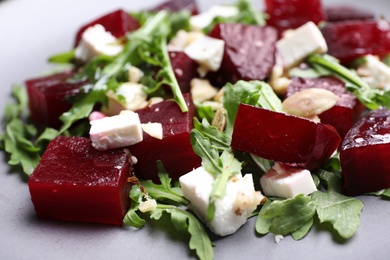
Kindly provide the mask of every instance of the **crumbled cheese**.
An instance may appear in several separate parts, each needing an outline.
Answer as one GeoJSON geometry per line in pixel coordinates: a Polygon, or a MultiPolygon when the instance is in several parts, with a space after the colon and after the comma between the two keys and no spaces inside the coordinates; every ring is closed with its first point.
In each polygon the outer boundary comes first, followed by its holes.
{"type": "Polygon", "coordinates": [[[143,85],[135,83],[127,82],[118,87],[118,88],[115,94],[112,90],[107,91],[106,95],[108,98],[108,102],[107,107],[104,107],[102,111],[103,112],[108,115],[114,115],[119,114],[120,111],[125,110],[129,110],[134,111],[143,108],[147,106],[147,94],[143,89],[143,85]]]}
{"type": "Polygon", "coordinates": [[[275,241],[277,244],[281,242],[283,240],[284,236],[282,235],[275,235],[275,241]]]}
{"type": "Polygon", "coordinates": [[[251,174],[247,174],[243,177],[240,173],[230,179],[226,187],[226,194],[224,198],[215,200],[215,214],[213,219],[210,223],[206,221],[207,208],[209,204],[209,198],[215,178],[202,167],[200,167],[180,177],[179,179],[184,196],[190,201],[190,208],[204,221],[211,231],[218,235],[225,236],[233,233],[239,229],[242,225],[246,223],[247,219],[260,203],[264,197],[262,196],[260,192],[254,190],[253,180],[251,174]]]}
{"type": "Polygon", "coordinates": [[[180,29],[173,39],[169,42],[168,46],[168,50],[171,51],[182,51],[195,40],[199,37],[204,36],[204,34],[200,32],[188,32],[180,29]]]}
{"type": "Polygon", "coordinates": [[[207,36],[199,37],[184,49],[184,51],[189,57],[195,61],[202,67],[208,70],[213,71],[217,71],[220,67],[222,62],[225,44],[223,40],[218,39],[207,36]]]}
{"type": "Polygon", "coordinates": [[[128,78],[129,82],[134,83],[139,83],[142,78],[144,75],[143,71],[138,68],[134,66],[130,66],[128,70],[128,78]]]}
{"type": "Polygon", "coordinates": [[[149,135],[157,139],[162,140],[163,136],[163,131],[162,124],[160,123],[143,123],[145,124],[141,124],[141,126],[144,132],[145,132],[149,135]]]}
{"type": "Polygon", "coordinates": [[[191,90],[190,90],[193,101],[198,102],[203,102],[211,99],[218,93],[218,89],[214,87],[210,84],[209,80],[205,79],[201,79],[195,78],[190,81],[191,90]]]}
{"type": "Polygon", "coordinates": [[[86,29],[83,33],[79,44],[76,48],[75,53],[75,57],[83,61],[88,61],[94,57],[100,55],[114,56],[120,53],[123,49],[123,45],[117,42],[117,39],[109,32],[107,32],[103,26],[99,24],[90,27],[86,29]]]}
{"type": "Polygon", "coordinates": [[[109,117],[105,117],[101,119],[94,120],[92,124],[89,132],[93,147],[98,150],[105,150],[129,146],[141,142],[143,139],[142,130],[140,120],[138,114],[131,111],[126,111],[118,115],[109,117]]]}
{"type": "Polygon", "coordinates": [[[210,25],[214,18],[218,16],[223,17],[230,17],[235,16],[239,13],[239,9],[237,7],[233,6],[216,5],[211,7],[208,11],[201,13],[197,15],[194,15],[190,17],[190,27],[192,31],[200,31],[207,27],[209,25],[210,25]]]}
{"type": "Polygon", "coordinates": [[[327,52],[328,48],[325,40],[321,32],[317,26],[312,22],[308,22],[297,29],[291,31],[284,37],[277,41],[276,45],[277,51],[277,64],[282,66],[286,68],[290,68],[297,65],[303,61],[307,57],[312,54],[317,53],[321,54],[327,52]]]}
{"type": "Polygon", "coordinates": [[[373,88],[388,90],[390,89],[390,67],[389,67],[378,59],[378,57],[371,55],[365,55],[365,63],[356,70],[361,77],[365,81],[373,88]]]}
{"type": "Polygon", "coordinates": [[[260,178],[260,183],[262,188],[264,192],[267,196],[275,196],[285,198],[292,198],[300,194],[308,195],[317,190],[309,170],[304,169],[300,169],[277,163],[265,174],[260,178]]]}

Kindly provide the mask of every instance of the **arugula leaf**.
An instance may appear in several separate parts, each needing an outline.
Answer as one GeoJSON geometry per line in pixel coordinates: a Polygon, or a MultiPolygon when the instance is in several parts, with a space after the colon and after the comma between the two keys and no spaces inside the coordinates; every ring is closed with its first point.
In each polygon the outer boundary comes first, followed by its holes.
{"type": "Polygon", "coordinates": [[[292,236],[294,240],[300,240],[304,238],[308,233],[313,225],[314,221],[313,218],[310,218],[309,220],[298,229],[295,231],[291,233],[291,237],[292,236]]]}
{"type": "Polygon", "coordinates": [[[360,220],[359,218],[364,205],[361,201],[354,198],[345,196],[346,195],[341,194],[342,188],[342,179],[332,172],[322,171],[319,174],[320,178],[326,182],[328,188],[327,192],[316,191],[311,196],[312,200],[315,205],[318,217],[321,223],[325,222],[329,222],[338,233],[342,237],[347,239],[353,236],[357,230],[360,224],[360,220]]]}
{"type": "Polygon", "coordinates": [[[309,220],[312,219],[315,213],[315,206],[310,197],[301,194],[293,198],[280,201],[274,201],[261,213],[262,217],[272,219],[272,222],[269,228],[269,231],[275,234],[286,235],[295,231],[306,225],[309,220]]]}
{"type": "Polygon", "coordinates": [[[267,199],[260,210],[257,217],[255,227],[256,232],[261,235],[265,235],[269,233],[269,229],[272,223],[272,218],[267,218],[263,216],[264,213],[267,209],[271,203],[271,199],[267,199]]]}
{"type": "Polygon", "coordinates": [[[346,87],[349,91],[353,92],[358,99],[368,108],[373,110],[378,108],[380,106],[384,106],[390,109],[390,91],[381,90],[377,89],[373,89],[355,73],[343,66],[332,56],[326,55],[312,54],[314,55],[309,56],[307,60],[311,66],[316,67],[320,67],[321,69],[329,71],[333,75],[338,77],[347,83],[346,87]]]}
{"type": "Polygon", "coordinates": [[[149,195],[155,199],[159,201],[168,202],[174,203],[182,205],[188,205],[188,200],[184,198],[181,189],[176,189],[171,188],[171,180],[172,180],[166,172],[160,160],[158,163],[159,172],[158,174],[161,184],[154,184],[151,180],[145,181],[141,181],[141,185],[147,190],[149,195]]]}
{"type": "Polygon", "coordinates": [[[75,58],[75,51],[73,48],[72,50],[65,52],[59,53],[50,57],[49,57],[48,61],[51,63],[64,64],[68,64],[72,63],[72,62],[75,58]]]}
{"type": "Polygon", "coordinates": [[[231,149],[230,145],[231,141],[230,137],[220,131],[215,127],[210,125],[207,119],[203,118],[201,123],[196,117],[194,120],[194,129],[198,130],[201,133],[210,140],[211,145],[215,147],[218,151],[229,150],[231,149]]]}
{"type": "Polygon", "coordinates": [[[211,240],[208,236],[203,225],[198,218],[197,218],[192,214],[182,209],[172,206],[159,204],[156,209],[150,217],[157,220],[161,217],[163,212],[170,213],[172,222],[176,228],[180,231],[187,230],[191,237],[189,243],[189,248],[195,251],[198,257],[205,260],[212,259],[214,258],[214,254],[211,240]]]}
{"type": "Polygon", "coordinates": [[[240,80],[234,84],[228,83],[224,88],[224,97],[223,101],[224,107],[227,112],[227,122],[225,131],[227,135],[231,135],[233,131],[234,124],[237,114],[239,105],[242,103],[264,108],[269,109],[275,111],[282,111],[282,106],[281,101],[270,86],[266,83],[261,81],[244,81],[240,80]]]}

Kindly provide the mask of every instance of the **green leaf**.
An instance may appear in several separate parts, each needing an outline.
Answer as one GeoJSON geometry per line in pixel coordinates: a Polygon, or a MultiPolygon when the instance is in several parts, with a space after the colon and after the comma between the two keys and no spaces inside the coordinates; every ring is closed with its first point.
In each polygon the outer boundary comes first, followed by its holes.
{"type": "Polygon", "coordinates": [[[300,228],[295,231],[291,233],[291,237],[292,236],[294,240],[300,240],[304,238],[308,233],[313,225],[314,220],[311,218],[303,225],[300,228]]]}
{"type": "Polygon", "coordinates": [[[360,224],[360,215],[364,205],[361,201],[354,198],[343,195],[342,182],[342,178],[335,173],[322,170],[318,175],[324,181],[327,188],[327,192],[316,191],[311,195],[313,203],[315,204],[318,217],[321,223],[329,222],[342,238],[348,239],[353,236],[356,232],[360,224]]]}
{"type": "Polygon", "coordinates": [[[132,226],[136,228],[141,228],[145,225],[146,221],[144,219],[140,218],[137,212],[139,204],[133,201],[130,208],[125,216],[124,220],[123,221],[124,225],[128,226],[132,226]]]}
{"type": "Polygon", "coordinates": [[[257,233],[261,235],[265,235],[269,233],[269,229],[272,223],[272,218],[265,218],[263,215],[271,203],[271,200],[269,199],[268,198],[260,210],[256,220],[255,229],[257,233]]]}
{"type": "Polygon", "coordinates": [[[294,198],[284,200],[280,201],[273,201],[270,205],[262,214],[263,217],[272,219],[272,223],[269,229],[274,234],[286,235],[293,232],[297,230],[307,223],[314,216],[315,212],[315,206],[310,197],[301,195],[299,195],[294,198]]]}
{"type": "Polygon", "coordinates": [[[215,147],[218,151],[229,150],[231,149],[230,144],[231,142],[230,137],[220,131],[215,127],[210,125],[207,119],[203,118],[201,124],[197,118],[195,118],[194,121],[194,128],[200,132],[205,137],[209,139],[211,143],[211,145],[215,147]]]}
{"type": "Polygon", "coordinates": [[[51,63],[65,64],[72,63],[72,62],[75,57],[75,50],[73,49],[71,50],[66,52],[55,54],[57,55],[51,55],[53,56],[49,57],[48,61],[51,63]]]}

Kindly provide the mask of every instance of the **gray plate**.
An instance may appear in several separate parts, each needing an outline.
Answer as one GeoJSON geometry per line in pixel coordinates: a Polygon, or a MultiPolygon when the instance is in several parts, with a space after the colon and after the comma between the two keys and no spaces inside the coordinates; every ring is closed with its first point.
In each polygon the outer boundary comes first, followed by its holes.
{"type": "MultiPolygon", "coordinates": [[[[90,224],[84,224],[36,220],[25,179],[6,164],[7,157],[1,152],[0,177],[0,259],[156,259],[172,259],[195,258],[188,249],[186,240],[176,234],[169,225],[162,226],[157,223],[150,222],[141,230],[90,224]]],[[[22,83],[25,79],[36,76],[50,69],[45,59],[52,54],[68,50],[72,45],[75,33],[80,25],[98,16],[121,7],[127,10],[137,10],[153,5],[159,1],[137,1],[115,0],[107,1],[85,0],[52,1],[48,0],[8,0],[0,2],[0,104],[2,110],[5,103],[10,101],[11,84],[22,83]]],[[[253,218],[234,235],[215,240],[215,259],[222,259],[351,259],[388,259],[388,237],[390,229],[390,203],[374,197],[362,197],[365,204],[361,219],[361,225],[356,235],[348,241],[342,241],[331,233],[317,228],[312,229],[307,237],[300,241],[295,241],[290,237],[285,237],[279,244],[275,243],[273,234],[258,238],[255,234],[253,218]]],[[[390,15],[390,3],[386,0],[325,1],[325,3],[349,3],[385,14],[390,15]]],[[[201,0],[198,5],[203,9],[215,3],[227,3],[222,0],[201,0]]],[[[262,0],[257,0],[257,5],[261,5],[262,0]]]]}

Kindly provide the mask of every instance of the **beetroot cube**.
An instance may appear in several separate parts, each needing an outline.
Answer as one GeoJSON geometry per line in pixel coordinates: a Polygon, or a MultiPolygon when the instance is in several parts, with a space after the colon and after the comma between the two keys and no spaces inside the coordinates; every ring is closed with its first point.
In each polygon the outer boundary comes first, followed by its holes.
{"type": "Polygon", "coordinates": [[[197,70],[198,66],[196,62],[189,58],[187,54],[183,52],[169,52],[169,55],[173,71],[183,94],[184,93],[190,92],[190,81],[194,78],[198,77],[199,76],[197,70]]]}
{"type": "Polygon", "coordinates": [[[168,0],[156,6],[149,11],[158,11],[165,10],[169,11],[174,12],[180,11],[185,9],[191,12],[192,16],[198,14],[198,10],[197,5],[195,0],[168,0]]]}
{"type": "Polygon", "coordinates": [[[188,93],[184,95],[189,111],[183,114],[178,105],[172,101],[164,101],[147,108],[139,110],[137,112],[142,123],[154,122],[161,123],[163,128],[163,139],[161,140],[152,137],[145,133],[143,141],[130,147],[131,153],[137,158],[137,162],[134,166],[136,175],[142,179],[150,179],[156,182],[159,181],[156,161],[160,159],[172,179],[176,179],[201,165],[201,160],[193,151],[190,141],[190,132],[193,127],[193,121],[196,111],[190,95],[188,93]]]}
{"type": "Polygon", "coordinates": [[[390,156],[390,146],[389,139],[390,127],[389,123],[390,119],[390,111],[384,108],[370,112],[359,120],[347,134],[341,145],[340,155],[340,159],[344,183],[344,188],[349,195],[361,195],[369,192],[373,192],[390,187],[390,164],[388,163],[390,156]]]}
{"type": "Polygon", "coordinates": [[[388,22],[384,20],[364,20],[360,21],[351,21],[332,23],[328,23],[321,29],[328,46],[328,53],[340,60],[341,63],[346,64],[356,59],[368,54],[383,56],[390,53],[390,26],[388,22]]]}
{"type": "Polygon", "coordinates": [[[357,100],[355,96],[346,90],[344,82],[334,77],[322,77],[320,78],[293,78],[288,86],[286,96],[288,97],[298,92],[308,88],[320,88],[328,90],[339,96],[339,100],[335,106],[324,112],[319,115],[322,123],[329,124],[335,127],[342,138],[357,120],[360,116],[364,109],[364,106],[357,100]]]}
{"type": "Polygon", "coordinates": [[[276,28],[280,36],[286,29],[295,29],[308,22],[311,21],[317,24],[322,21],[326,20],[325,14],[322,5],[321,0],[265,0],[265,12],[269,15],[269,19],[267,20],[267,24],[272,26],[276,28]]]}
{"type": "Polygon", "coordinates": [[[91,222],[121,225],[130,203],[129,198],[130,185],[126,179],[132,175],[132,168],[129,162],[129,156],[121,149],[111,150],[102,152],[93,148],[89,138],[60,136],[50,142],[39,164],[30,177],[28,185],[37,216],[41,218],[70,221],[91,222]]]}
{"type": "Polygon", "coordinates": [[[275,29],[268,26],[264,26],[237,24],[217,24],[209,34],[212,37],[224,40],[225,44],[225,50],[221,69],[224,75],[231,77],[233,75],[238,80],[263,80],[268,77],[271,70],[275,63],[275,45],[277,38],[277,33],[275,29]]]}
{"type": "Polygon", "coordinates": [[[140,27],[138,21],[129,14],[123,10],[120,9],[113,12],[107,14],[81,27],[77,33],[74,45],[76,47],[78,44],[84,31],[89,27],[99,24],[103,26],[107,31],[117,38],[119,38],[126,35],[126,33],[136,30],[140,27]]]}
{"type": "Polygon", "coordinates": [[[263,158],[297,166],[301,166],[310,170],[318,169],[332,154],[338,147],[341,141],[339,134],[332,126],[320,123],[316,123],[310,120],[249,105],[241,104],[239,107],[234,127],[231,146],[233,149],[250,153],[263,158]]]}
{"type": "Polygon", "coordinates": [[[86,84],[86,81],[76,82],[69,82],[68,80],[72,78],[73,74],[70,72],[64,72],[52,75],[28,80],[25,82],[29,99],[29,105],[31,116],[33,120],[46,126],[57,128],[61,125],[61,121],[59,119],[60,115],[70,109],[72,105],[69,101],[68,98],[79,93],[82,86],[86,84]]]}
{"type": "Polygon", "coordinates": [[[352,20],[361,20],[374,19],[375,17],[374,13],[370,11],[361,9],[356,7],[349,6],[343,5],[334,5],[336,6],[331,6],[325,7],[325,11],[327,19],[327,21],[332,22],[336,22],[352,20]]]}

